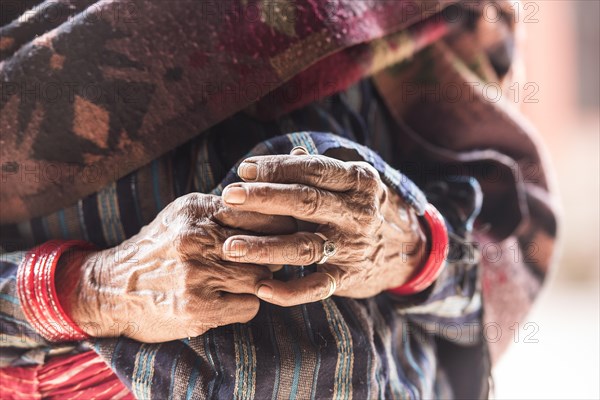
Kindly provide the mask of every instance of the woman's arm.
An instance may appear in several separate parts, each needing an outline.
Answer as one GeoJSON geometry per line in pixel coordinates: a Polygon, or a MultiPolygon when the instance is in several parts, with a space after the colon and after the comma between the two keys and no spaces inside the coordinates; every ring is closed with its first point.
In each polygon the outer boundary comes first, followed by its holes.
{"type": "MultiPolygon", "coordinates": [[[[228,236],[249,232],[276,233],[288,233],[296,230],[296,224],[291,218],[266,216],[233,210],[224,206],[219,196],[192,193],[175,200],[135,236],[113,248],[97,251],[80,249],[62,255],[57,263],[55,281],[58,302],[71,320],[89,336],[104,337],[125,335],[144,342],[158,342],[199,335],[212,327],[251,320],[258,310],[258,299],[253,295],[257,281],[271,277],[269,269],[260,265],[224,262],[221,255],[222,244],[228,236]]],[[[45,328],[49,319],[40,312],[45,307],[32,308],[30,303],[38,301],[40,290],[36,283],[45,279],[45,256],[52,253],[42,247],[34,249],[33,253],[40,255],[34,263],[28,265],[26,253],[3,255],[2,266],[2,333],[5,337],[1,345],[10,352],[22,354],[18,349],[45,346],[74,338],[69,336],[51,335],[45,328]],[[25,286],[20,281],[32,282],[30,291],[19,289],[25,286]]]]}
{"type": "Polygon", "coordinates": [[[114,248],[84,256],[82,264],[72,263],[58,276],[78,283],[62,297],[75,322],[86,329],[90,336],[127,336],[143,342],[159,342],[199,335],[211,328],[252,319],[258,310],[259,303],[254,294],[256,282],[271,276],[268,268],[251,263],[239,264],[223,262],[221,254],[222,244],[228,236],[244,231],[228,227],[234,224],[242,224],[247,231],[269,231],[272,219],[258,218],[249,213],[241,213],[225,208],[218,196],[193,193],[179,198],[158,214],[155,220],[126,242],[114,248]]]}

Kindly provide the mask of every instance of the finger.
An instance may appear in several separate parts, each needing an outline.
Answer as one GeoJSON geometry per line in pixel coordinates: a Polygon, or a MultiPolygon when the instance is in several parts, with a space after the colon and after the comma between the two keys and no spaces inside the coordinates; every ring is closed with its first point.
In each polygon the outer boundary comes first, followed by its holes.
{"type": "MultiPolygon", "coordinates": [[[[214,275],[222,275],[222,285],[230,284],[245,276],[255,272],[260,273],[269,272],[269,268],[263,265],[248,265],[245,270],[240,263],[246,262],[238,258],[226,257],[224,245],[228,238],[248,234],[248,232],[230,228],[219,226],[212,221],[213,229],[189,229],[179,235],[174,244],[180,260],[190,264],[199,270],[206,272],[207,268],[214,275]],[[229,259],[234,260],[234,262],[229,264],[222,262],[229,259]]],[[[157,283],[160,288],[164,284],[160,279],[157,283]]],[[[200,280],[205,275],[198,274],[200,280]]],[[[164,278],[169,279],[173,277],[168,275],[164,278]]],[[[203,281],[198,281],[199,286],[203,284],[203,281]]],[[[224,289],[229,286],[221,286],[220,289],[224,289]]],[[[258,279],[264,279],[264,277],[259,276],[258,279]]],[[[253,293],[246,290],[245,293],[253,293]]],[[[213,279],[214,283],[218,279],[213,279]]]]}
{"type": "MultiPolygon", "coordinates": [[[[222,196],[206,195],[199,193],[191,193],[178,199],[175,201],[181,203],[180,210],[189,210],[191,216],[195,219],[200,220],[205,219],[207,215],[212,215],[217,222],[226,227],[242,229],[246,231],[269,234],[278,234],[291,233],[297,231],[296,221],[292,218],[288,216],[277,216],[255,213],[228,207],[224,202],[222,196]]],[[[170,215],[171,218],[163,218],[164,223],[170,223],[174,218],[170,215]]],[[[188,215],[180,212],[174,216],[181,214],[188,215]]]]}
{"type": "MultiPolygon", "coordinates": [[[[209,282],[206,281],[206,273],[199,274],[202,280],[195,282],[198,286],[209,286],[215,290],[235,294],[251,294],[255,293],[256,283],[262,280],[272,278],[272,273],[267,267],[250,263],[236,262],[222,262],[218,264],[210,266],[212,274],[209,282]]],[[[206,265],[197,267],[206,269],[206,265]]]]}
{"type": "Polygon", "coordinates": [[[257,233],[274,235],[277,234],[285,234],[292,233],[297,231],[297,223],[295,219],[289,216],[262,214],[254,212],[246,211],[225,206],[214,214],[215,219],[220,223],[228,227],[249,231],[257,233]]]}
{"type": "Polygon", "coordinates": [[[273,155],[271,156],[260,156],[248,158],[242,162],[238,168],[238,175],[246,181],[282,183],[298,183],[333,191],[346,191],[355,189],[364,182],[370,182],[380,178],[377,172],[372,166],[364,162],[345,162],[321,155],[308,155],[304,156],[290,155],[273,155]]]}
{"type": "Polygon", "coordinates": [[[290,235],[268,236],[263,237],[242,235],[233,236],[227,239],[223,246],[223,255],[225,260],[258,264],[271,265],[285,264],[288,265],[309,265],[319,261],[323,258],[323,248],[324,240],[319,236],[313,233],[305,232],[299,232],[290,235]]]}
{"type": "Polygon", "coordinates": [[[302,220],[322,224],[331,224],[340,225],[352,219],[352,215],[341,194],[303,185],[295,184],[261,183],[236,183],[228,186],[223,193],[223,199],[229,206],[244,210],[273,215],[287,215],[302,220]]]}
{"type": "Polygon", "coordinates": [[[255,294],[235,294],[220,292],[216,292],[208,299],[205,293],[199,293],[197,297],[191,300],[193,305],[194,311],[190,311],[191,323],[185,330],[185,336],[198,336],[210,329],[234,323],[244,323],[248,322],[255,317],[259,310],[260,302],[255,294]]]}
{"type": "Polygon", "coordinates": [[[328,298],[334,293],[336,286],[332,276],[323,272],[315,272],[305,277],[290,281],[284,282],[276,280],[268,280],[259,282],[256,293],[257,297],[270,303],[286,307],[315,302],[328,298]]]}

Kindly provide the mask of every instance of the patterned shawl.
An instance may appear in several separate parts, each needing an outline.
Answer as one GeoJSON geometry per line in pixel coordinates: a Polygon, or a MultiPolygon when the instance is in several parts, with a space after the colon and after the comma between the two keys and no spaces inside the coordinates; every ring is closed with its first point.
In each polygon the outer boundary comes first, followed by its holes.
{"type": "MultiPolygon", "coordinates": [[[[54,211],[100,189],[271,93],[275,96],[260,109],[271,114],[287,111],[347,87],[350,83],[410,56],[416,51],[439,38],[460,22],[460,17],[439,18],[443,9],[454,1],[448,0],[336,1],[212,1],[180,0],[173,1],[127,0],[96,1],[48,0],[0,30],[0,57],[2,149],[0,154],[4,187],[0,196],[0,223],[15,222],[54,211]]],[[[469,10],[461,13],[463,19],[478,7],[471,3],[469,10]]]]}

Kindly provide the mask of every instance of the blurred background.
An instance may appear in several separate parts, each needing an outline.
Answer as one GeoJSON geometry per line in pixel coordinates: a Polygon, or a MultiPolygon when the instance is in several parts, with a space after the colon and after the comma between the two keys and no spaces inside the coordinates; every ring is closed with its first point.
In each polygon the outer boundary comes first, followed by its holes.
{"type": "Polygon", "coordinates": [[[562,204],[561,252],[556,267],[527,321],[537,324],[539,330],[535,336],[539,343],[527,343],[523,338],[532,331],[521,330],[518,342],[514,343],[495,369],[496,399],[600,399],[600,373],[599,284],[600,278],[599,229],[599,181],[600,117],[599,112],[600,0],[522,0],[519,13],[524,46],[522,54],[526,75],[524,83],[519,84],[521,108],[540,133],[548,148],[550,157],[555,167],[559,193],[562,204]]]}

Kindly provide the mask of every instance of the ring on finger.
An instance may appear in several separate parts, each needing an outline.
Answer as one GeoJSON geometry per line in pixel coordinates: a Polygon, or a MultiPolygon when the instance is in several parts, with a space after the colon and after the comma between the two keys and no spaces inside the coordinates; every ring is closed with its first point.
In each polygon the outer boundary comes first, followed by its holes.
{"type": "Polygon", "coordinates": [[[315,234],[324,240],[323,247],[323,253],[322,257],[318,262],[317,260],[317,264],[323,264],[331,257],[336,254],[337,250],[337,248],[334,242],[327,239],[327,237],[321,233],[317,232],[315,232],[315,234]]]}
{"type": "Polygon", "coordinates": [[[306,147],[302,146],[296,146],[289,152],[292,153],[297,150],[300,150],[307,154],[309,154],[308,149],[306,147]]]}
{"type": "Polygon", "coordinates": [[[337,288],[337,284],[335,278],[330,274],[326,272],[322,272],[327,275],[330,281],[330,285],[329,290],[327,294],[324,298],[325,299],[327,299],[331,297],[335,292],[337,288]]]}

